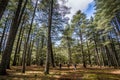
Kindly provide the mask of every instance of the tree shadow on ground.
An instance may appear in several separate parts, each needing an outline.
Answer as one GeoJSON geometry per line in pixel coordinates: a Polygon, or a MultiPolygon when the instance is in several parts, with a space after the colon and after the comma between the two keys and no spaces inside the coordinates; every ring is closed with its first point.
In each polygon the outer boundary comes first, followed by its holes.
{"type": "Polygon", "coordinates": [[[72,71],[66,73],[68,74],[64,75],[61,75],[60,79],[58,80],[120,80],[120,74],[113,74],[112,72],[117,70],[113,69],[109,69],[105,68],[106,69],[91,68],[83,69],[85,68],[79,68],[79,69],[72,71]]]}
{"type": "Polygon", "coordinates": [[[22,67],[20,66],[16,66],[18,67],[12,67],[11,70],[7,70],[7,71],[9,75],[4,76],[0,76],[0,80],[120,80],[120,74],[116,73],[118,74],[112,73],[120,70],[116,69],[112,69],[108,68],[103,69],[97,68],[86,68],[88,69],[80,68],[80,67],[76,69],[75,71],[73,67],[68,69],[67,67],[62,67],[61,71],[59,68],[59,67],[54,68],[50,68],[50,74],[48,75],[44,75],[44,67],[30,66],[32,67],[26,67],[26,72],[25,74],[21,73],[21,71],[22,67]]]}

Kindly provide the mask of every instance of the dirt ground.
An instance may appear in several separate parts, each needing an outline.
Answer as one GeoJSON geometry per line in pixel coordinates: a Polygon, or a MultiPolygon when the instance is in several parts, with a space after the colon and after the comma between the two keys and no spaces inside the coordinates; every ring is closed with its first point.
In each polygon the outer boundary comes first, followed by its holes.
{"type": "Polygon", "coordinates": [[[120,80],[120,70],[118,69],[108,68],[106,67],[107,68],[103,67],[101,68],[97,67],[87,68],[85,69],[80,66],[77,66],[77,68],[75,71],[72,65],[69,69],[66,67],[64,65],[60,71],[59,67],[54,68],[50,68],[50,73],[48,75],[44,75],[44,67],[40,67],[33,65],[35,66],[27,67],[26,68],[26,72],[25,74],[21,73],[21,71],[22,67],[20,66],[13,67],[12,65],[11,70],[7,70],[8,75],[2,76],[0,76],[0,80],[120,80]]]}

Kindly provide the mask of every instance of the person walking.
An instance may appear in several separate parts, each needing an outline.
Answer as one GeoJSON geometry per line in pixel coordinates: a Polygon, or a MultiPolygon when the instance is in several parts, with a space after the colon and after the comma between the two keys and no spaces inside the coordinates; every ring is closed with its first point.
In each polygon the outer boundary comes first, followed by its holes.
{"type": "Polygon", "coordinates": [[[62,64],[60,62],[59,65],[60,71],[62,67],[62,64]]]}
{"type": "Polygon", "coordinates": [[[75,62],[74,66],[74,70],[76,70],[77,64],[75,62]]]}

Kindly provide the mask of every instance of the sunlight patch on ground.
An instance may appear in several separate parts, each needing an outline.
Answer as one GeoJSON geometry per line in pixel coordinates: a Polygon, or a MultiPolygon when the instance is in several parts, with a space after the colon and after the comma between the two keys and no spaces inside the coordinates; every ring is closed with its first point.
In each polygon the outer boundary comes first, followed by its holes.
{"type": "Polygon", "coordinates": [[[37,71],[27,71],[26,74],[43,74],[43,72],[37,71]]]}
{"type": "Polygon", "coordinates": [[[120,70],[114,70],[116,71],[112,71],[111,73],[116,74],[120,74],[120,70]]]}
{"type": "Polygon", "coordinates": [[[59,67],[54,68],[50,68],[50,74],[46,75],[44,75],[44,68],[42,67],[33,66],[25,68],[27,69],[25,74],[21,73],[21,71],[22,67],[11,67],[11,70],[7,70],[7,71],[9,75],[4,76],[0,76],[0,80],[120,80],[120,71],[119,69],[109,68],[101,68],[97,67],[87,68],[86,69],[81,67],[82,66],[77,66],[77,70],[73,70],[75,69],[71,66],[69,69],[66,67],[62,67],[61,71],[59,68],[59,67]]]}

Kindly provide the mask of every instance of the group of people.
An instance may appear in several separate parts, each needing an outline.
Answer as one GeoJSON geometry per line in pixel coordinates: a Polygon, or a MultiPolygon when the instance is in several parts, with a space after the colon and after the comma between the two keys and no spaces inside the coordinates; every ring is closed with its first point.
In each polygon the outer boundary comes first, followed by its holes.
{"type": "MultiPolygon", "coordinates": [[[[76,70],[77,66],[77,64],[73,64],[74,70],[76,70]]],[[[59,68],[62,69],[62,65],[63,64],[59,63],[59,68]]],[[[67,65],[68,69],[70,68],[71,64],[68,63],[67,65]]]]}

